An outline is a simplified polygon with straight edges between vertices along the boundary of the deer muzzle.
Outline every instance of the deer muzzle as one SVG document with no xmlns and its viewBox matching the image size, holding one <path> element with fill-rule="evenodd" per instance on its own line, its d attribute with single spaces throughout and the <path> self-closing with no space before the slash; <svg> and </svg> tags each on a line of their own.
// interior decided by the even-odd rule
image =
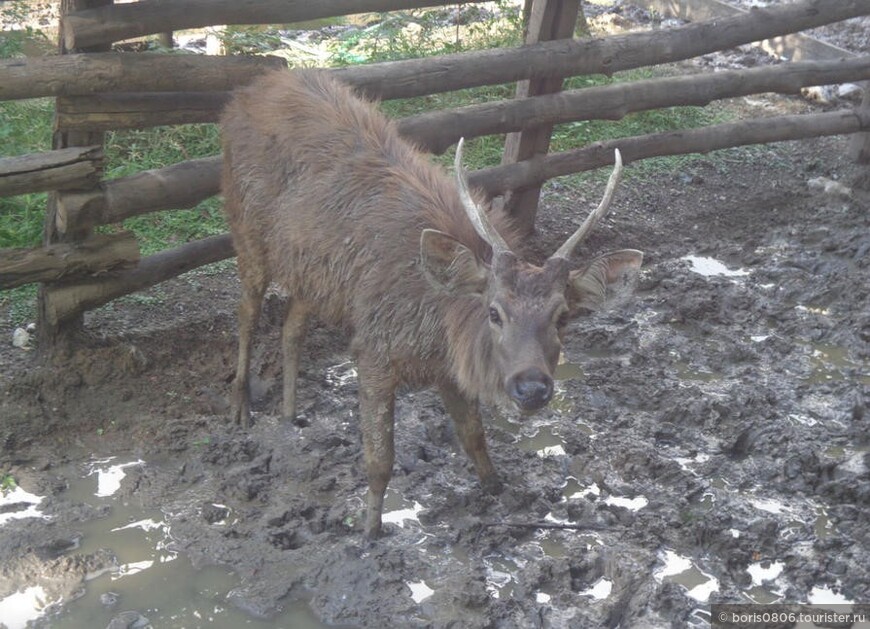
<svg viewBox="0 0 870 629">
<path fill-rule="evenodd" d="M 506 393 L 522 412 L 533 412 L 539 410 L 547 405 L 553 397 L 554 386 L 552 377 L 538 368 L 529 368 L 513 375 L 506 381 Z"/>
</svg>

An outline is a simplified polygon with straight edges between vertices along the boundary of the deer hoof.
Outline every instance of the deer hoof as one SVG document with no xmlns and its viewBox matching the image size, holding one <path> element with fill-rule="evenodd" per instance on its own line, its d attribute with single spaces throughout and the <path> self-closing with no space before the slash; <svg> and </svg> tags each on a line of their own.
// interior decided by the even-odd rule
<svg viewBox="0 0 870 629">
<path fill-rule="evenodd" d="M 379 515 L 376 521 L 368 520 L 365 527 L 365 536 L 370 540 L 375 540 L 381 536 L 382 530 L 380 517 Z"/>
<path fill-rule="evenodd" d="M 492 475 L 481 479 L 481 486 L 486 493 L 494 495 L 500 494 L 503 490 L 504 486 L 502 482 L 496 474 L 492 474 Z"/>
</svg>

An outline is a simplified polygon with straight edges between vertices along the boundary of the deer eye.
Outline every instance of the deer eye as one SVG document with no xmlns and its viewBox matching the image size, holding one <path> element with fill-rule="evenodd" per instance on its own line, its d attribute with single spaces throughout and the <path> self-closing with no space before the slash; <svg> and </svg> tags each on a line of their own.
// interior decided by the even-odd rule
<svg viewBox="0 0 870 629">
<path fill-rule="evenodd" d="M 491 323 L 498 326 L 502 326 L 502 320 L 500 315 L 498 311 L 495 307 L 489 307 L 489 319 Z"/>
</svg>

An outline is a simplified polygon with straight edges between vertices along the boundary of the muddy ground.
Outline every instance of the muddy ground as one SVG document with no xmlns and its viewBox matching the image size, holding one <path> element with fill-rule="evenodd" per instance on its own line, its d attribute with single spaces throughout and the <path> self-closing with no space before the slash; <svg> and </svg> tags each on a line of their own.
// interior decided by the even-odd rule
<svg viewBox="0 0 870 629">
<path fill-rule="evenodd" d="M 324 622 L 359 627 L 675 627 L 708 625 L 710 602 L 870 601 L 870 412 L 870 175 L 846 157 L 847 137 L 722 152 L 624 182 L 611 212 L 577 257 L 623 246 L 642 249 L 647 255 L 636 295 L 625 304 L 570 325 L 559 392 L 550 408 L 528 419 L 491 408 L 487 427 L 491 455 L 507 486 L 499 497 L 483 494 L 436 395 L 404 391 L 397 402 L 397 451 L 385 537 L 372 543 L 360 534 L 365 490 L 354 374 L 340 333 L 323 327 L 311 330 L 301 371 L 299 419 L 291 423 L 280 420 L 279 296 L 271 296 L 255 348 L 255 427 L 246 432 L 228 423 L 227 399 L 234 370 L 238 281 L 228 265 L 197 272 L 87 315 L 91 342 L 62 366 L 42 366 L 36 354 L 4 343 L 0 353 L 0 469 L 42 500 L 42 517 L 10 520 L 0 527 L 0 599 L 38 583 L 49 600 L 69 601 L 89 588 L 93 575 L 118 566 L 113 548 L 82 548 L 82 530 L 110 513 L 79 499 L 69 491 L 90 463 L 111 456 L 144 462 L 127 468 L 119 492 L 124 503 L 162 513 L 174 548 L 200 567 L 219 564 L 235 571 L 239 583 L 224 599 L 253 618 L 274 618 L 294 600 L 305 599 Z M 548 186 L 533 247 L 542 257 L 553 250 L 598 200 L 600 188 L 579 191 L 558 183 Z M 820 107 L 794 99 L 752 97 L 733 104 L 747 116 Z M 64 626 L 64 605 L 58 603 L 36 626 Z M 0 514 L 26 510 L 27 500 L 0 508 Z M 0 339 L 11 339 L 13 325 L 2 321 Z"/>
<path fill-rule="evenodd" d="M 488 427 L 491 452 L 508 488 L 497 498 L 482 493 L 435 395 L 405 391 L 398 400 L 397 461 L 391 487 L 395 508 L 418 504 L 416 518 L 386 525 L 386 537 L 369 543 L 360 532 L 365 487 L 353 375 L 340 335 L 324 328 L 312 331 L 301 373 L 301 417 L 293 424 L 279 420 L 278 297 L 274 297 L 257 342 L 257 422 L 248 433 L 228 424 L 226 400 L 234 368 L 236 281 L 231 268 L 192 275 L 93 313 L 86 323 L 100 345 L 79 351 L 65 368 L 40 369 L 34 353 L 4 347 L 0 467 L 32 493 L 48 496 L 41 509 L 52 518 L 15 520 L 0 529 L 0 599 L 35 577 L 67 597 L 82 589 L 84 575 L 112 564 L 111 548 L 82 556 L 74 546 L 82 523 L 107 515 L 66 498 L 70 465 L 109 455 L 143 459 L 144 465 L 129 468 L 121 489 L 124 499 L 164 512 L 174 545 L 197 565 L 220 564 L 237 571 L 242 584 L 232 591 L 231 604 L 267 618 L 293 598 L 306 597 L 323 621 L 358 626 L 484 627 L 703 626 L 708 602 L 759 600 L 805 601 L 822 593 L 857 602 L 870 600 L 870 548 L 867 398 L 870 381 L 870 194 L 867 171 L 843 157 L 846 139 L 836 138 L 731 152 L 696 160 L 680 170 L 624 182 L 614 210 L 581 253 L 628 245 L 648 253 L 637 294 L 628 304 L 571 325 L 565 358 L 574 365 L 553 407 L 527 420 L 493 411 Z M 549 188 L 535 248 L 551 252 L 598 194 Z M 710 257 L 727 266 L 725 274 L 704 275 L 687 256 Z M 665 566 L 679 555 L 698 572 L 667 577 Z M 830 193 L 807 182 L 820 177 L 846 185 L 851 192 Z M 409 585 L 421 582 L 434 592 L 418 604 Z"/>
</svg>

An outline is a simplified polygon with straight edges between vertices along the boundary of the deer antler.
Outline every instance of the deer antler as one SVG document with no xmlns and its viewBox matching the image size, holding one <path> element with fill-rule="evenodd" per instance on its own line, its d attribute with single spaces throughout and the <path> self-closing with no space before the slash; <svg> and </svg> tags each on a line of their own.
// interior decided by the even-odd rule
<svg viewBox="0 0 870 629">
<path fill-rule="evenodd" d="M 466 172 L 462 165 L 464 138 L 460 138 L 457 145 L 454 163 L 455 173 L 460 197 L 467 214 L 479 236 L 492 247 L 494 260 L 500 252 L 509 252 L 510 248 L 506 242 L 490 223 L 483 209 L 473 200 L 469 191 Z"/>
<path fill-rule="evenodd" d="M 575 248 L 588 234 L 608 211 L 614 192 L 622 173 L 623 165 L 620 151 L 615 149 L 614 169 L 609 178 L 601 203 L 586 219 L 573 235 L 553 254 L 551 258 L 559 257 L 565 259 L 570 259 L 572 253 Z"/>
</svg>

